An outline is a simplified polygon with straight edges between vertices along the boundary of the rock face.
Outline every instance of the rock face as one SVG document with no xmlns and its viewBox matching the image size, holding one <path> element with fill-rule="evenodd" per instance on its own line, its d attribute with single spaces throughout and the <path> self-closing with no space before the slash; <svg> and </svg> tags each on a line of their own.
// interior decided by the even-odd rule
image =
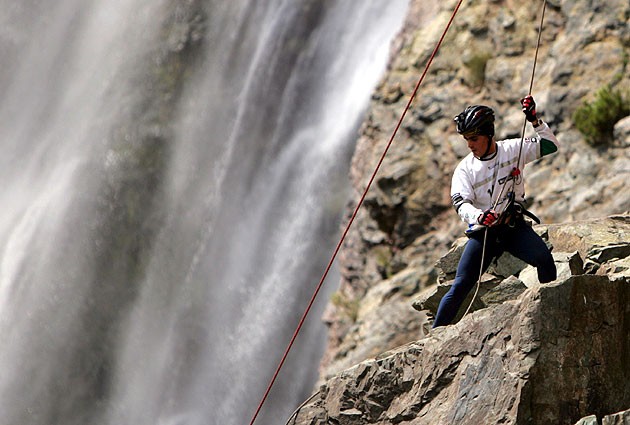
<svg viewBox="0 0 630 425">
<path fill-rule="evenodd" d="M 321 364 L 322 397 L 301 410 L 297 423 L 367 424 L 404 423 L 424 424 L 481 423 L 555 424 L 573 423 L 594 413 L 598 418 L 628 409 L 628 348 L 628 256 L 630 196 L 627 191 L 630 169 L 628 117 L 615 124 L 612 144 L 596 148 L 589 146 L 573 125 L 573 112 L 605 85 L 626 91 L 630 84 L 627 59 L 630 54 L 630 5 L 627 0 L 549 0 L 533 89 L 540 115 L 559 137 L 559 151 L 524 168 L 529 208 L 548 225 L 535 228 L 551 244 L 561 277 L 552 285 L 539 287 L 534 269 L 508 257 L 500 259 L 484 278 L 470 314 L 453 327 L 426 335 L 431 317 L 454 272 L 464 239 L 459 239 L 464 227 L 450 205 L 450 177 L 457 163 L 469 150 L 454 130 L 452 118 L 469 104 L 486 104 L 495 109 L 497 138 L 519 138 L 524 121 L 519 102 L 529 87 L 542 3 L 485 0 L 464 2 L 373 184 L 339 255 L 341 285 L 329 304 L 324 319 L 329 326 L 328 348 Z M 430 2 L 410 0 L 408 19 L 393 46 L 389 69 L 373 96 L 352 160 L 350 177 L 354 189 L 348 215 L 353 210 L 388 141 L 420 75 L 457 1 Z M 528 125 L 525 136 L 533 134 Z"/>
<path fill-rule="evenodd" d="M 327 350 L 321 365 L 322 380 L 377 354 L 420 337 L 423 333 L 419 313 L 410 306 L 420 292 L 438 281 L 444 284 L 448 279 L 439 275 L 434 263 L 451 247 L 465 228 L 450 205 L 450 179 L 457 162 L 469 152 L 454 130 L 452 118 L 468 104 L 483 103 L 496 109 L 498 138 L 519 137 L 524 122 L 518 99 L 527 93 L 536 43 L 540 4 L 503 0 L 465 1 L 391 148 L 339 255 L 341 283 L 323 318 L 330 328 Z M 627 118 L 616 123 L 614 142 L 606 148 L 589 147 L 574 127 L 571 114 L 605 84 L 620 89 L 630 87 L 630 74 L 627 70 L 630 6 L 626 0 L 594 1 L 580 0 L 549 0 L 533 91 L 541 117 L 548 122 L 559 138 L 559 152 L 524 168 L 530 209 L 546 223 L 563 223 L 629 212 L 630 200 L 626 190 L 630 171 Z M 393 45 L 389 70 L 374 95 L 357 143 L 350 176 L 354 188 L 349 210 L 355 206 L 457 1 L 431 2 L 411 0 L 407 20 L 401 33 Z M 576 249 L 555 247 L 556 253 L 572 254 Z M 519 280 L 526 286 L 532 281 L 526 270 Z M 577 267 L 558 258 L 566 267 Z M 513 282 L 515 292 L 524 288 Z M 533 134 L 528 125 L 526 135 Z M 589 263 L 581 265 L 588 271 Z"/>
<path fill-rule="evenodd" d="M 314 400 L 301 409 L 291 423 L 298 424 L 470 424 L 573 424 L 589 415 L 607 419 L 605 423 L 625 423 L 626 413 L 613 415 L 630 407 L 630 272 L 628 265 L 630 253 L 630 215 L 622 215 L 599 220 L 539 228 L 549 235 L 549 242 L 560 249 L 575 250 L 572 258 L 585 257 L 581 263 L 593 264 L 586 275 L 578 267 L 574 276 L 570 270 L 553 283 L 542 285 L 535 283 L 518 291 L 508 291 L 509 296 L 483 305 L 481 309 L 465 316 L 455 325 L 432 330 L 428 336 L 362 362 L 330 378 L 320 389 Z M 493 274 L 496 289 L 514 276 L 505 279 Z"/>
</svg>

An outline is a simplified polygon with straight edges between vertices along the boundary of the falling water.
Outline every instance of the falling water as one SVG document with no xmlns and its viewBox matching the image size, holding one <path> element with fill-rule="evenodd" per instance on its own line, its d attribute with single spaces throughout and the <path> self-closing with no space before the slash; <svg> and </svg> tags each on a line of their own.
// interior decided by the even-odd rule
<svg viewBox="0 0 630 425">
<path fill-rule="evenodd" d="M 248 423 L 335 245 L 346 194 L 346 176 L 355 133 L 374 86 L 384 68 L 390 42 L 405 15 L 407 0 L 221 0 L 0 0 L 0 141 L 1 213 L 0 220 L 0 425 L 208 425 L 236 425 Z M 318 318 L 327 294 L 322 294 L 257 423 L 282 424 L 313 388 L 325 330 Z"/>
</svg>

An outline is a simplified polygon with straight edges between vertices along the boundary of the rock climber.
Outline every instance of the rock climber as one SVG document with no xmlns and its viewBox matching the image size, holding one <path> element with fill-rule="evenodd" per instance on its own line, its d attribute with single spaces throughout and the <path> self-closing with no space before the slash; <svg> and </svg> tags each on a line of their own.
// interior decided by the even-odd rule
<svg viewBox="0 0 630 425">
<path fill-rule="evenodd" d="M 523 176 L 520 166 L 557 151 L 557 140 L 550 127 L 537 116 L 536 104 L 532 96 L 527 96 L 521 100 L 522 110 L 536 132 L 538 137 L 496 141 L 494 135 L 494 111 L 489 107 L 481 105 L 469 106 L 454 118 L 457 131 L 466 141 L 471 152 L 457 166 L 452 177 L 451 196 L 453 206 L 462 220 L 468 224 L 466 234 L 469 238 L 459 262 L 454 283 L 441 300 L 432 328 L 451 324 L 464 300 L 493 259 L 498 257 L 505 251 L 537 268 L 539 282 L 546 283 L 556 279 L 556 268 L 550 251 L 543 240 L 524 219 L 524 214 L 539 222 L 535 216 L 525 209 L 525 194 Z"/>
</svg>

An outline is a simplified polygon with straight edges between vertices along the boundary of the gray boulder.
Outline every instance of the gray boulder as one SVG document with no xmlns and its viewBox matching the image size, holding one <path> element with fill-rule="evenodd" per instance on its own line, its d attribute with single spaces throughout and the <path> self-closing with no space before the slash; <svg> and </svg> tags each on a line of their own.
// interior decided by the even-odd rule
<svg viewBox="0 0 630 425">
<path fill-rule="evenodd" d="M 605 276 L 581 275 L 552 284 L 530 288 L 517 300 L 495 305 L 465 317 L 456 325 L 436 329 L 426 338 L 407 344 L 373 359 L 365 361 L 333 377 L 322 386 L 317 397 L 298 412 L 291 424 L 344 424 L 349 425 L 410 423 L 417 424 L 543 424 L 572 425 L 589 414 L 605 416 L 630 406 L 630 369 L 626 366 L 630 352 L 630 302 L 630 286 L 627 281 L 612 281 Z"/>
</svg>

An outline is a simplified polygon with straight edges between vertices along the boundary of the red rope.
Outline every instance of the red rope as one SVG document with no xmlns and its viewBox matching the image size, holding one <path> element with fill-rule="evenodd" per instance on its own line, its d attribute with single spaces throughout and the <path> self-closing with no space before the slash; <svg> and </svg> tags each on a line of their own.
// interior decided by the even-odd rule
<svg viewBox="0 0 630 425">
<path fill-rule="evenodd" d="M 317 297 L 343 243 L 360 209 L 364 202 L 368 192 L 375 179 L 380 168 L 409 109 L 440 47 L 463 1 L 459 0 L 447 25 L 431 55 L 423 72 L 417 83 L 411 96 L 393 132 L 385 149 L 382 154 L 374 171 L 347 225 L 322 276 L 298 325 L 264 394 L 251 420 L 250 425 L 253 425 L 261 410 L 274 384 L 303 325 Z"/>
</svg>

